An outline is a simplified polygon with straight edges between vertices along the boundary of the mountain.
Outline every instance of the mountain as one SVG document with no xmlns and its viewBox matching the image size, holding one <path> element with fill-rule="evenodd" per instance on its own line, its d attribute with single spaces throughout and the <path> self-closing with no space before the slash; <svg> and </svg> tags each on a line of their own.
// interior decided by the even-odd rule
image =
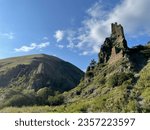
<svg viewBox="0 0 150 130">
<path fill-rule="evenodd" d="M 0 88 L 16 86 L 21 86 L 29 89 L 33 89 L 37 90 L 43 87 L 51 87 L 52 89 L 61 91 L 65 91 L 69 90 L 73 88 L 78 84 L 80 80 L 83 75 L 83 72 L 79 69 L 73 65 L 58 58 L 56 57 L 42 54 L 40 55 L 33 55 L 18 57 L 1 60 L 0 61 Z"/>
<path fill-rule="evenodd" d="M 11 58 L 0 60 L 0 107 L 7 106 L 13 106 L 34 105 L 42 105 L 46 103 L 46 99 L 42 98 L 47 94 L 53 96 L 56 94 L 61 93 L 65 91 L 67 91 L 77 86 L 79 83 L 84 74 L 80 69 L 73 65 L 56 57 L 43 54 L 38 54 L 40 55 L 33 55 L 18 57 Z"/>
<path fill-rule="evenodd" d="M 21 92 L 25 95 L 23 99 L 20 96 L 12 98 L 5 98 L 10 96 L 10 93 L 4 90 L 0 91 L 2 93 L 5 91 L 5 94 L 2 94 L 5 99 L 6 103 L 5 103 L 0 111 L 3 112 L 150 112 L 150 46 L 149 42 L 144 45 L 140 45 L 130 48 L 128 46 L 127 42 L 125 38 L 124 31 L 122 25 L 115 23 L 111 23 L 111 32 L 110 36 L 106 38 L 103 44 L 98 55 L 99 61 L 92 60 L 88 67 L 84 76 L 80 81 L 79 85 L 68 91 L 64 91 L 63 93 L 58 93 L 52 94 L 45 88 L 32 92 Z M 29 102 L 18 105 L 20 102 L 28 100 L 27 98 L 31 99 L 35 99 L 34 103 Z M 27 105 L 19 109 L 18 106 Z M 45 102 L 38 100 L 43 98 Z M 35 101 L 39 106 L 32 106 L 35 105 Z M 17 92 L 11 92 L 12 95 Z M 1 67 L 3 63 L 1 60 Z M 35 70 L 40 70 L 39 68 Z M 0 99 L 1 102 L 2 95 Z M 9 63 L 6 64 L 9 66 Z M 14 107 L 7 107 L 12 106 Z"/>
<path fill-rule="evenodd" d="M 129 48 L 126 41 L 122 25 L 118 25 L 117 23 L 112 23 L 111 28 L 111 35 L 105 39 L 104 43 L 101 47 L 98 56 L 99 60 L 97 64 L 96 61 L 92 60 L 86 71 L 84 78 L 77 87 L 64 94 L 66 98 L 66 104 L 70 104 L 64 107 L 58 109 L 58 111 L 75 112 L 150 112 L 150 44 L 148 43 L 144 45 L 139 45 L 132 48 Z"/>
</svg>

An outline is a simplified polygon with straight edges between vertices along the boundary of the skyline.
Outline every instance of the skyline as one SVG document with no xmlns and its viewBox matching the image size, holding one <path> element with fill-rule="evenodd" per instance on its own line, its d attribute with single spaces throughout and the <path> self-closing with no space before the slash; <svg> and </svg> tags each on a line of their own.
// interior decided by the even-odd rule
<svg viewBox="0 0 150 130">
<path fill-rule="evenodd" d="M 106 37 L 110 36 L 110 31 L 111 23 L 117 22 L 123 26 L 125 34 L 129 47 L 131 47 L 140 44 L 146 44 L 150 39 L 150 18 L 148 12 L 150 1 L 148 0 L 138 0 L 135 4 L 135 0 L 112 0 L 114 1 L 106 0 L 75 0 L 77 1 L 69 0 L 27 0 L 0 0 L 0 57 L 1 59 L 18 56 L 43 53 L 56 56 L 75 65 L 81 69 L 85 71 L 87 67 L 92 59 L 96 59 L 101 46 Z"/>
</svg>

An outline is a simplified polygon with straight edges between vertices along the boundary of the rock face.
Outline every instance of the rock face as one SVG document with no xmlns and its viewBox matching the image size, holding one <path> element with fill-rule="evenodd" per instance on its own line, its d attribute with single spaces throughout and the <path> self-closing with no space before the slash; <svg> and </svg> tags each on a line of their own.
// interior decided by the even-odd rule
<svg viewBox="0 0 150 130">
<path fill-rule="evenodd" d="M 101 46 L 99 56 L 99 63 L 101 64 L 106 63 L 110 64 L 110 65 L 115 63 L 120 60 L 127 55 L 124 55 L 128 53 L 125 53 L 129 51 L 129 49 L 124 35 L 124 31 L 122 25 L 119 24 L 119 25 L 116 23 L 112 23 L 111 26 L 111 34 L 109 38 L 108 36 L 105 40 L 103 45 Z M 85 81 L 88 83 L 92 81 L 94 76 L 95 76 L 94 68 L 96 67 L 96 63 L 95 62 L 94 66 L 91 67 L 91 63 L 90 66 L 88 68 L 84 77 Z M 122 70 L 123 67 L 122 66 L 120 70 Z"/>
<path fill-rule="evenodd" d="M 0 60 L 0 88 L 8 87 L 12 87 L 14 86 L 18 87 L 20 86 L 25 88 L 38 90 L 39 89 L 43 87 L 49 87 L 55 90 L 62 91 L 69 90 L 73 88 L 79 83 L 81 78 L 84 74 L 82 71 L 73 65 L 58 58 L 56 57 L 42 54 L 40 55 L 34 55 L 19 57 Z"/>
<path fill-rule="evenodd" d="M 105 63 L 107 62 L 112 63 L 122 58 L 123 56 L 124 58 L 124 52 L 128 50 L 128 48 L 127 43 L 125 38 L 124 33 L 123 27 L 119 24 L 119 25 L 116 23 L 112 23 L 111 26 L 111 36 L 106 38 L 103 45 L 101 47 L 99 55 L 99 62 L 101 63 Z"/>
</svg>

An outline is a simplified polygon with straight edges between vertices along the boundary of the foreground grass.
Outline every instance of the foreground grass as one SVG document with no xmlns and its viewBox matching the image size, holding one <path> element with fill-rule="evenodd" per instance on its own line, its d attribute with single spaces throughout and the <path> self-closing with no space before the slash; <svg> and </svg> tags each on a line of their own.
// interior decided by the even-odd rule
<svg viewBox="0 0 150 130">
<path fill-rule="evenodd" d="M 44 113 L 53 112 L 54 114 L 54 112 L 59 112 L 59 109 L 57 109 L 57 111 L 56 110 L 56 107 L 42 106 L 27 106 L 25 107 L 7 107 L 0 110 L 1 113 Z"/>
<path fill-rule="evenodd" d="M 71 104 L 58 106 L 31 106 L 15 107 L 6 107 L 0 110 L 0 113 L 76 113 L 87 112 L 88 107 L 90 107 L 89 104 L 89 102 L 85 102 L 81 101 L 80 102 L 76 102 Z"/>
</svg>

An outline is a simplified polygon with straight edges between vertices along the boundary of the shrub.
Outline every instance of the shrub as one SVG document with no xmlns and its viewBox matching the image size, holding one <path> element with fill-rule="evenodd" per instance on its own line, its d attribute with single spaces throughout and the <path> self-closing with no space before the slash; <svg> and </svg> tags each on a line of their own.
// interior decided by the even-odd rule
<svg viewBox="0 0 150 130">
<path fill-rule="evenodd" d="M 49 95 L 53 95 L 54 94 L 52 90 L 49 88 L 45 87 L 40 89 L 37 91 L 37 96 L 38 96 L 44 99 L 47 99 Z"/>
<path fill-rule="evenodd" d="M 150 101 L 146 100 L 143 101 L 143 106 L 142 106 L 144 111 L 142 112 L 150 113 Z"/>
<path fill-rule="evenodd" d="M 87 71 L 85 75 L 86 75 L 86 77 L 92 78 L 94 76 L 93 71 Z"/>
<path fill-rule="evenodd" d="M 111 75 L 113 76 L 109 76 L 111 77 L 109 78 L 107 83 L 109 87 L 110 86 L 113 87 L 117 86 L 118 82 L 117 80 L 118 80 L 116 75 Z"/>
<path fill-rule="evenodd" d="M 6 101 L 5 106 L 18 106 L 16 107 L 27 106 L 34 105 L 35 103 L 35 102 L 34 98 L 25 96 L 26 95 L 16 94 L 18 95 L 13 95 L 11 98 Z"/>
<path fill-rule="evenodd" d="M 102 85 L 104 85 L 106 80 L 104 79 L 106 78 L 102 77 L 99 79 L 99 83 Z"/>
<path fill-rule="evenodd" d="M 115 73 L 114 75 L 110 76 L 107 82 L 108 85 L 112 87 L 118 86 L 123 84 L 123 82 L 131 78 L 133 78 L 133 74 L 129 73 L 121 72 L 123 73 Z"/>
<path fill-rule="evenodd" d="M 4 99 L 8 99 L 12 97 L 14 95 L 18 94 L 19 92 L 14 89 L 9 88 L 11 89 L 9 89 L 3 92 L 5 93 L 3 95 Z"/>
<path fill-rule="evenodd" d="M 124 111 L 127 112 L 137 112 L 137 102 L 134 100 L 129 100 L 129 102 L 126 107 Z"/>
<path fill-rule="evenodd" d="M 57 96 L 50 96 L 48 97 L 48 101 L 49 105 L 55 106 L 60 105 L 64 103 L 64 97 L 60 95 L 55 95 Z"/>
<path fill-rule="evenodd" d="M 48 96 L 52 95 L 55 93 L 49 88 L 45 87 L 40 89 L 37 91 L 37 104 L 40 105 L 47 105 L 48 103 L 47 99 L 48 101 Z"/>
<path fill-rule="evenodd" d="M 117 75 L 118 81 L 118 85 L 120 85 L 125 81 L 131 78 L 133 78 L 133 74 L 129 73 L 123 73 L 125 72 L 121 73 Z"/>
</svg>

